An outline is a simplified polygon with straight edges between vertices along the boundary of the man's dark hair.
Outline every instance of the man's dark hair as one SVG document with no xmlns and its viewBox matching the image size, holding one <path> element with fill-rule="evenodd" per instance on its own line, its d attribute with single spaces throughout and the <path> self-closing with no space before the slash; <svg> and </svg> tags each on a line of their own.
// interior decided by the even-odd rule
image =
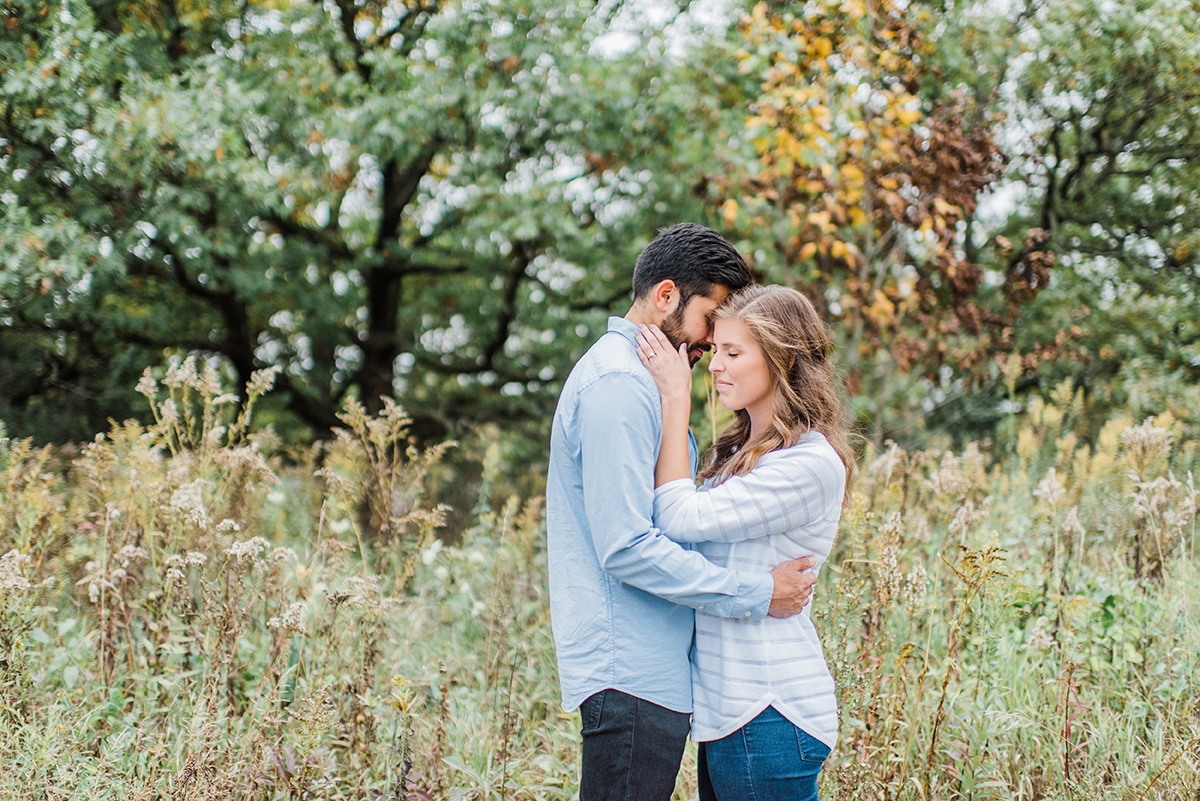
<svg viewBox="0 0 1200 801">
<path fill-rule="evenodd" d="M 723 285 L 733 292 L 752 283 L 752 276 L 744 260 L 735 248 L 716 231 L 696 223 L 680 223 L 661 230 L 658 235 L 639 255 L 634 269 L 633 286 L 635 300 L 644 296 L 656 285 L 667 278 L 673 280 L 681 294 L 680 303 L 684 305 L 694 295 L 709 296 L 715 284 Z"/>
</svg>

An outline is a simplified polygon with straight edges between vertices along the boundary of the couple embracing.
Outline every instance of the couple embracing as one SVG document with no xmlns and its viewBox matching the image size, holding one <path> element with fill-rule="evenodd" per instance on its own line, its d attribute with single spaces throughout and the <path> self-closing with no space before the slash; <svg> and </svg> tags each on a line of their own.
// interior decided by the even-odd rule
<svg viewBox="0 0 1200 801">
<path fill-rule="evenodd" d="M 838 737 L 834 685 L 807 609 L 816 573 L 831 550 L 853 464 L 828 331 L 806 297 L 785 287 L 752 286 L 749 270 L 738 252 L 713 230 L 687 222 L 664 230 L 640 255 L 634 268 L 634 305 L 624 318 L 610 317 L 607 331 L 578 362 L 564 386 L 553 421 L 547 493 L 551 607 L 564 709 L 580 709 L 582 729 L 581 801 L 670 799 L 689 730 L 698 743 L 700 799 L 816 799 L 817 774 Z M 736 416 L 706 455 L 696 484 L 697 446 L 688 428 L 692 366 L 709 347 L 718 397 Z"/>
</svg>

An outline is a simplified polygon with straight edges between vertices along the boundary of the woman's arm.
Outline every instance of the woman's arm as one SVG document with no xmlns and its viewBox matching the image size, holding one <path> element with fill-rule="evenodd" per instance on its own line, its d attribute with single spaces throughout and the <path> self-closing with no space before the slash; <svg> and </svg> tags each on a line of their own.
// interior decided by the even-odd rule
<svg viewBox="0 0 1200 801">
<path fill-rule="evenodd" d="M 658 327 L 642 325 L 638 331 L 638 355 L 659 388 L 662 411 L 662 435 L 655 475 L 655 488 L 675 479 L 691 479 L 691 469 L 687 431 L 690 414 L 691 392 L 691 366 L 687 357 L 686 342 L 676 351 Z"/>
<path fill-rule="evenodd" d="M 745 475 L 731 477 L 719 485 L 697 489 L 691 482 L 671 481 L 656 488 L 653 514 L 655 526 L 676 542 L 737 542 L 797 529 L 815 521 L 840 513 L 846 471 L 837 454 L 823 437 L 814 436 L 811 440 L 764 456 L 756 467 Z"/>
</svg>

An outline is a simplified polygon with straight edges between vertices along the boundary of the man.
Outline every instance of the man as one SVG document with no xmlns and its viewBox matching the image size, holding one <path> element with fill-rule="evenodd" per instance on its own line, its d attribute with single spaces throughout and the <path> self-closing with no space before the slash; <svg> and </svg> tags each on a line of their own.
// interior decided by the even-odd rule
<svg viewBox="0 0 1200 801">
<path fill-rule="evenodd" d="M 661 432 L 661 409 L 657 388 L 636 355 L 635 333 L 639 324 L 657 324 L 677 347 L 686 341 L 693 366 L 711 342 L 711 314 L 730 292 L 751 283 L 750 271 L 736 250 L 715 231 L 687 222 L 664 230 L 639 256 L 634 270 L 634 303 L 624 318 L 609 318 L 608 331 L 580 360 L 565 383 L 553 421 L 547 495 L 551 611 L 564 710 L 581 709 L 583 742 L 580 801 L 670 799 L 689 728 L 692 699 L 688 653 L 693 639 L 694 609 L 718 616 L 759 619 L 768 614 L 783 617 L 800 612 L 811 594 L 810 559 L 783 563 L 769 573 L 739 573 L 714 566 L 698 554 L 668 540 L 653 527 L 654 472 Z"/>
</svg>

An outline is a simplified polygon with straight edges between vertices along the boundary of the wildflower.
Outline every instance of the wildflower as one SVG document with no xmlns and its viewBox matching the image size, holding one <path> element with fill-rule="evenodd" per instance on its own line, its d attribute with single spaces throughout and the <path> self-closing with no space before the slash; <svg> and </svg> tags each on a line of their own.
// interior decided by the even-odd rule
<svg viewBox="0 0 1200 801">
<path fill-rule="evenodd" d="M 190 483 L 186 484 L 173 492 L 170 503 L 171 510 L 185 514 L 200 528 L 207 528 L 207 514 L 204 506 L 202 489 L 203 479 L 198 479 Z"/>
<path fill-rule="evenodd" d="M 905 454 L 895 442 L 890 442 L 888 449 L 885 453 L 876 458 L 868 468 L 868 472 L 873 475 L 881 475 L 883 485 L 887 486 L 897 468 L 901 468 Z"/>
<path fill-rule="evenodd" d="M 186 555 L 186 561 L 188 565 L 199 566 L 201 567 L 207 563 L 208 556 L 200 552 L 192 551 Z"/>
<path fill-rule="evenodd" d="M 961 467 L 964 475 L 969 481 L 985 472 L 987 457 L 981 452 L 977 443 L 972 442 L 967 444 L 959 458 Z"/>
<path fill-rule="evenodd" d="M 932 475 L 930 479 L 924 482 L 925 486 L 940 497 L 945 498 L 955 499 L 964 497 L 970 488 L 970 479 L 964 473 L 962 469 L 962 460 L 955 457 L 950 453 L 945 453 L 937 470 Z"/>
<path fill-rule="evenodd" d="M 115 592 L 118 588 L 110 581 L 98 575 L 88 582 L 88 589 L 89 599 L 91 603 L 95 604 L 99 602 L 102 590 L 110 590 Z"/>
<path fill-rule="evenodd" d="M 0 557 L 0 591 L 4 594 L 25 591 L 31 589 L 31 584 L 24 575 L 24 567 L 33 563 L 30 556 L 20 553 L 14 549 Z"/>
<path fill-rule="evenodd" d="M 112 580 L 119 581 L 128 579 L 128 573 L 122 568 L 118 567 L 112 571 L 111 576 Z"/>
<path fill-rule="evenodd" d="M 172 399 L 168 398 L 159 406 L 159 414 L 163 424 L 168 425 L 178 419 L 179 414 L 176 405 Z"/>
<path fill-rule="evenodd" d="M 1051 467 L 1045 477 L 1034 491 L 1034 496 L 1051 508 L 1056 507 L 1058 503 L 1066 494 L 1065 487 L 1057 480 L 1055 468 Z"/>
<path fill-rule="evenodd" d="M 137 392 L 152 400 L 157 395 L 157 383 L 151 373 L 151 368 L 146 367 L 140 379 L 135 388 Z"/>
<path fill-rule="evenodd" d="M 226 431 L 226 426 L 216 426 L 210 430 L 206 436 L 206 439 L 211 443 L 219 445 Z"/>
<path fill-rule="evenodd" d="M 211 363 L 206 363 L 203 371 L 198 377 L 194 386 L 206 395 L 216 395 L 220 390 L 220 381 L 217 372 Z"/>
<path fill-rule="evenodd" d="M 193 386 L 197 379 L 194 355 L 189 355 L 182 363 L 169 365 L 164 381 L 168 387 Z"/>
<path fill-rule="evenodd" d="M 296 560 L 296 555 L 293 549 L 284 547 L 275 547 L 266 558 L 267 563 L 275 563 L 287 559 Z"/>
<path fill-rule="evenodd" d="M 901 519 L 899 513 L 892 513 L 880 531 L 879 540 L 879 565 L 876 569 L 876 585 L 881 603 L 886 603 L 899 594 L 903 578 L 898 565 L 898 555 L 901 536 Z"/>
<path fill-rule="evenodd" d="M 182 583 L 186 577 L 183 571 L 176 567 L 170 567 L 166 572 L 166 578 L 176 583 Z"/>
<path fill-rule="evenodd" d="M 248 394 L 252 396 L 260 395 L 273 387 L 276 375 L 282 370 L 277 364 L 270 367 L 254 371 L 251 376 L 248 386 Z"/>
<path fill-rule="evenodd" d="M 218 532 L 236 531 L 240 531 L 240 526 L 234 519 L 226 518 L 219 523 L 216 528 Z"/>
<path fill-rule="evenodd" d="M 974 526 L 986 519 L 988 515 L 988 509 L 992 500 L 989 495 L 978 507 L 970 500 L 965 501 L 956 513 L 949 526 L 948 532 L 952 536 L 959 535 L 961 542 L 965 543 L 967 532 Z"/>
<path fill-rule="evenodd" d="M 1148 461 L 1157 456 L 1167 457 L 1170 451 L 1170 434 L 1169 429 L 1153 426 L 1153 418 L 1147 418 L 1141 426 L 1126 428 L 1121 435 L 1121 442 L 1129 451 L 1135 463 L 1144 467 Z"/>
<path fill-rule="evenodd" d="M 215 458 L 218 464 L 231 470 L 246 473 L 255 473 L 260 479 L 274 483 L 279 483 L 277 478 L 262 456 L 256 444 L 252 444 L 233 449 L 225 449 L 218 451 Z"/>
<path fill-rule="evenodd" d="M 410 682 L 399 675 L 393 677 L 392 682 L 392 692 L 388 702 L 393 708 L 402 713 L 407 712 L 414 698 Z"/>
<path fill-rule="evenodd" d="M 175 553 L 166 558 L 164 563 L 167 568 L 181 569 L 185 564 L 184 558 Z"/>
<path fill-rule="evenodd" d="M 1132 499 L 1132 510 L 1138 519 L 1143 519 L 1148 517 L 1152 519 L 1159 518 L 1165 511 L 1169 505 L 1174 491 L 1183 485 L 1172 477 L 1168 478 L 1159 477 L 1152 481 L 1136 482 L 1130 494 Z M 1136 478 L 1136 474 L 1132 474 L 1130 478 Z"/>
<path fill-rule="evenodd" d="M 257 561 L 264 550 L 269 547 L 269 543 L 261 537 L 253 537 L 251 539 L 235 543 L 225 550 L 225 553 L 236 558 L 239 565 L 247 561 Z"/>
<path fill-rule="evenodd" d="M 922 564 L 918 562 L 905 578 L 904 601 L 905 610 L 910 617 L 914 617 L 925 595 L 929 580 L 928 575 Z"/>
<path fill-rule="evenodd" d="M 1033 650 L 1044 651 L 1049 649 L 1053 646 L 1054 642 L 1052 635 L 1047 629 L 1048 621 L 1045 616 L 1040 616 L 1036 620 L 1027 638 L 1025 646 L 1027 650 Z"/>
<path fill-rule="evenodd" d="M 1082 536 L 1086 535 L 1086 531 L 1079 520 L 1078 513 L 1078 506 L 1076 505 L 1069 510 L 1064 521 L 1063 526 L 1068 535 Z"/>
<path fill-rule="evenodd" d="M 270 618 L 267 624 L 268 628 L 282 635 L 293 634 L 303 634 L 307 632 L 307 623 L 306 619 L 307 607 L 303 602 L 293 602 L 280 615 Z"/>
<path fill-rule="evenodd" d="M 147 550 L 141 547 L 132 545 L 125 545 L 115 555 L 116 559 L 120 560 L 122 568 L 128 568 L 134 562 L 140 562 L 149 559 L 149 554 Z"/>
<path fill-rule="evenodd" d="M 345 601 L 350 607 L 361 608 L 378 604 L 378 578 L 374 576 L 364 577 L 352 576 L 345 579 L 346 590 L 351 594 Z"/>
<path fill-rule="evenodd" d="M 237 395 L 229 393 L 224 393 L 213 399 L 212 403 L 215 405 L 219 405 L 238 402 L 239 399 Z"/>
</svg>

